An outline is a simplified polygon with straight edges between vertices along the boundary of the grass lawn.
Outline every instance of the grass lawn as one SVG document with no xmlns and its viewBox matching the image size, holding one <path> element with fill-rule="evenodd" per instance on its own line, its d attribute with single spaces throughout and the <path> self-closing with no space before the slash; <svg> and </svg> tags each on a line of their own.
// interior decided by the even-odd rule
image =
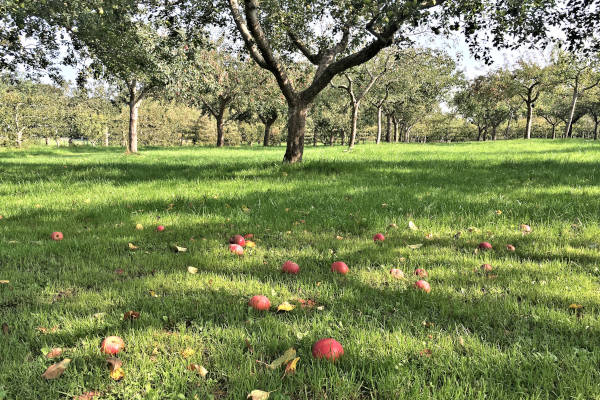
<svg viewBox="0 0 600 400">
<path fill-rule="evenodd" d="M 63 399 L 97 391 L 102 399 L 244 399 L 254 388 L 271 392 L 271 399 L 600 399 L 600 146 L 589 141 L 532 141 L 457 144 L 361 145 L 349 154 L 343 147 L 307 149 L 302 165 L 281 165 L 283 149 L 242 148 L 218 149 L 199 148 L 145 149 L 137 156 L 126 156 L 121 149 L 80 148 L 0 150 L 0 280 L 10 281 L 0 285 L 0 323 L 6 323 L 0 336 L 0 399 Z M 116 334 L 124 339 L 127 349 L 120 354 L 125 377 L 119 382 L 112 379 L 98 345 L 103 337 Z M 311 344 L 322 337 L 335 337 L 344 347 L 345 355 L 335 363 L 311 358 Z M 257 246 L 240 258 L 229 253 L 227 238 L 235 233 L 252 233 Z M 273 371 L 265 366 L 293 346 L 300 357 L 295 374 L 284 375 L 284 366 Z M 63 375 L 52 381 L 40 377 L 47 367 L 65 357 L 72 360 Z M 427 269 L 432 290 L 428 295 L 413 288 L 415 267 Z M 262 313 L 248 308 L 248 299 L 255 294 L 265 294 L 271 299 L 271 311 Z M 301 265 L 299 276 L 281 274 L 280 265 L 289 258 Z M 351 269 L 347 276 L 333 275 L 329 265 L 338 259 L 346 262 Z M 288 313 L 275 313 L 275 307 L 286 300 L 298 306 Z M 185 368 L 192 362 L 209 370 L 205 378 Z M 64 348 L 61 357 L 50 361 L 44 355 L 53 347 Z M 489 241 L 495 249 L 486 253 L 474 251 L 480 241 Z M 402 268 L 408 279 L 393 279 L 389 268 Z M 140 313 L 138 320 L 122 320 L 129 309 Z M 53 230 L 65 233 L 61 242 L 49 240 Z M 377 231 L 387 235 L 380 245 L 371 240 Z M 189 249 L 182 254 L 169 250 L 172 243 Z M 523 236 L 519 224 L 530 224 L 533 232 Z M 479 272 L 483 262 L 494 266 L 490 274 Z M 297 299 L 315 301 L 302 308 Z M 159 223 L 167 227 L 163 233 L 155 232 Z M 514 253 L 505 250 L 508 243 L 517 247 Z M 197 267 L 197 274 L 188 273 L 187 266 Z M 407 229 L 412 220 L 419 230 Z"/>
</svg>

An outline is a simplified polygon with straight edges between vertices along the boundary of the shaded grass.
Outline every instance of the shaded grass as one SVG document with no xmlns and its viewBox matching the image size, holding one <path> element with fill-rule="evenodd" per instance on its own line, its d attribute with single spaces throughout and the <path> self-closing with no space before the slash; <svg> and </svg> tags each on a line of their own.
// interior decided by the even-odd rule
<svg viewBox="0 0 600 400">
<path fill-rule="evenodd" d="M 303 165 L 281 166 L 281 149 L 147 149 L 137 156 L 125 156 L 120 149 L 76 148 L 0 151 L 0 276 L 11 283 L 0 286 L 0 322 L 8 323 L 11 333 L 0 336 L 3 351 L 0 384 L 11 399 L 66 398 L 94 389 L 113 399 L 244 398 L 253 389 L 273 391 L 271 398 L 289 399 L 450 398 L 595 398 L 599 396 L 599 255 L 600 175 L 597 144 L 580 141 L 516 141 L 497 143 L 360 146 L 350 153 L 341 148 L 308 148 Z M 112 382 L 97 348 L 102 336 L 121 335 L 128 345 L 122 357 L 126 376 L 122 382 Z M 274 304 L 298 298 L 313 299 L 323 310 L 299 307 L 287 314 L 260 314 L 247 308 L 248 297 L 261 292 Z M 61 379 L 48 382 L 39 377 L 51 362 L 43 358 L 43 349 L 62 346 L 73 361 Z M 313 341 L 331 335 L 344 345 L 345 355 L 336 365 L 311 359 L 310 351 Z M 296 375 L 283 377 L 283 370 L 272 372 L 256 361 L 270 362 L 292 346 L 301 358 Z M 255 233 L 257 247 L 241 258 L 230 256 L 225 243 L 232 233 Z M 413 291 L 411 271 L 418 267 L 427 268 L 433 291 L 427 295 Z M 299 263 L 302 272 L 296 277 L 282 276 L 278 267 L 289 258 Z M 348 277 L 331 276 L 329 265 L 340 258 L 352 268 Z M 210 370 L 206 380 L 185 369 L 191 361 Z M 403 269 L 409 278 L 407 282 L 392 280 L 388 273 L 391 266 Z M 485 254 L 472 252 L 481 240 L 491 241 L 496 250 Z M 130 309 L 142 312 L 139 321 L 122 321 L 122 314 Z M 480 263 L 489 262 L 496 268 L 491 277 L 477 272 Z M 375 232 L 385 232 L 387 241 L 376 246 L 371 239 Z M 62 243 L 47 240 L 55 229 L 66 234 Z M 534 232 L 525 236 L 518 230 L 521 223 L 531 224 Z M 177 255 L 168 249 L 173 242 L 189 249 Z M 568 309 L 571 302 L 585 306 L 579 316 Z M 196 353 L 186 361 L 180 353 L 189 346 Z M 417 232 L 405 229 L 410 219 L 420 228 Z M 168 228 L 160 234 L 153 229 L 159 222 Z M 198 267 L 197 275 L 187 274 L 187 265 Z M 515 254 L 504 250 L 507 243 L 517 246 Z M 128 251 L 127 242 L 137 244 L 139 251 Z M 56 327 L 56 331 L 45 334 L 36 329 Z M 142 232 L 134 229 L 138 222 L 146 226 Z M 407 245 L 423 243 L 414 251 Z"/>
</svg>

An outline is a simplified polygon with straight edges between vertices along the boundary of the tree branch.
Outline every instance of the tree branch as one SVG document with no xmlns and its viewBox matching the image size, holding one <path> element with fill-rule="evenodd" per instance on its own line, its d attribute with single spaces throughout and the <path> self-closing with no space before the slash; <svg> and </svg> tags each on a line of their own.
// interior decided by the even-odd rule
<svg viewBox="0 0 600 400">
<path fill-rule="evenodd" d="M 239 12 L 240 7 L 237 0 L 229 0 L 229 7 L 236 25 L 252 58 L 256 61 L 259 66 L 265 69 L 269 69 L 268 68 L 267 64 L 260 53 L 245 22 Z"/>
<path fill-rule="evenodd" d="M 293 32 L 289 31 L 287 33 L 289 37 L 293 43 L 310 62 L 315 65 L 319 65 L 320 57 L 316 54 L 315 54 L 305 45 L 298 38 Z"/>
</svg>

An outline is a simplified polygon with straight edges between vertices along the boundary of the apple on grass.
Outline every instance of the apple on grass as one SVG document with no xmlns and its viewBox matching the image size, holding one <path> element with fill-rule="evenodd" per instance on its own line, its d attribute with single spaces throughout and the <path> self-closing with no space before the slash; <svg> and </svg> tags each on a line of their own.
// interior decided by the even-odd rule
<svg viewBox="0 0 600 400">
<path fill-rule="evenodd" d="M 373 238 L 374 242 L 383 241 L 386 239 L 382 233 L 376 233 Z"/>
<path fill-rule="evenodd" d="M 100 346 L 101 352 L 105 354 L 115 355 L 124 349 L 125 345 L 124 340 L 117 336 L 110 336 L 105 338 L 102 342 Z"/>
<path fill-rule="evenodd" d="M 424 280 L 420 280 L 415 283 L 415 288 L 416 288 L 425 292 L 425 293 L 429 293 L 431 290 L 430 284 Z"/>
<path fill-rule="evenodd" d="M 331 269 L 334 273 L 335 272 L 345 275 L 348 273 L 349 269 L 347 265 L 344 262 L 338 261 L 333 263 L 332 262 Z"/>
<path fill-rule="evenodd" d="M 269 300 L 266 296 L 262 295 L 254 295 L 249 301 L 249 306 L 257 310 L 261 311 L 265 311 L 269 310 L 271 305 Z"/>
<path fill-rule="evenodd" d="M 243 247 L 237 244 L 230 244 L 229 247 L 230 252 L 237 255 L 242 255 L 244 254 L 244 250 Z"/>
<path fill-rule="evenodd" d="M 482 250 L 491 250 L 493 248 L 491 244 L 488 242 L 481 242 L 478 246 L 479 249 Z"/>
<path fill-rule="evenodd" d="M 417 268 L 416 270 L 415 268 L 414 274 L 419 277 L 423 278 L 428 276 L 428 274 L 426 270 L 421 268 Z"/>
<path fill-rule="evenodd" d="M 158 225 L 160 226 L 157 226 L 156 230 L 159 232 L 163 232 L 165 229 L 166 228 L 162 225 Z"/>
<path fill-rule="evenodd" d="M 484 263 L 486 264 L 482 264 L 481 267 L 480 267 L 483 272 L 490 272 L 494 269 L 493 268 L 490 264 Z"/>
<path fill-rule="evenodd" d="M 511 252 L 515 252 L 516 250 L 515 246 L 511 244 L 508 244 L 506 247 L 507 251 Z"/>
<path fill-rule="evenodd" d="M 332 338 L 324 338 L 319 340 L 313 344 L 312 351 L 313 357 L 320 359 L 324 358 L 328 360 L 334 361 L 340 357 L 344 354 L 344 350 L 342 346 L 339 342 Z"/>
<path fill-rule="evenodd" d="M 283 262 L 281 270 L 286 273 L 291 274 L 298 274 L 300 269 L 299 265 L 296 263 L 290 260 Z"/>
<path fill-rule="evenodd" d="M 236 244 L 243 247 L 245 246 L 246 242 L 243 236 L 238 234 L 235 235 L 229 238 L 229 243 L 232 244 Z"/>
<path fill-rule="evenodd" d="M 63 234 L 64 233 L 56 231 L 58 232 L 53 232 L 51 235 L 51 239 L 55 241 L 59 241 L 63 239 Z"/>
</svg>

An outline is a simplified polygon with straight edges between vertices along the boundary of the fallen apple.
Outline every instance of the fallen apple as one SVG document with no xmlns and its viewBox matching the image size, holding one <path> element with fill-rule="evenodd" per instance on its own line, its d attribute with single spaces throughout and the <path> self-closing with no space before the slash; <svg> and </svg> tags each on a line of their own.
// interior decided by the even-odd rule
<svg viewBox="0 0 600 400">
<path fill-rule="evenodd" d="M 156 230 L 159 232 L 163 232 L 165 229 L 166 228 L 162 225 L 158 225 L 160 226 L 157 226 Z"/>
<path fill-rule="evenodd" d="M 281 270 L 286 273 L 291 274 L 298 274 L 300 268 L 298 264 L 292 261 L 288 260 L 282 264 L 282 266 Z"/>
<path fill-rule="evenodd" d="M 248 240 L 253 239 L 254 235 L 251 233 L 244 235 L 244 239 Z"/>
<path fill-rule="evenodd" d="M 335 272 L 345 275 L 348 273 L 349 269 L 347 265 L 343 262 L 339 261 L 337 261 L 333 263 L 332 262 L 331 269 L 334 273 Z"/>
<path fill-rule="evenodd" d="M 245 254 L 244 253 L 244 251 L 243 247 L 237 244 L 230 244 L 229 247 L 230 252 L 234 254 L 241 255 Z"/>
<path fill-rule="evenodd" d="M 426 270 L 421 268 L 417 268 L 416 270 L 415 268 L 414 274 L 419 277 L 423 278 L 428 276 L 428 274 Z"/>
<path fill-rule="evenodd" d="M 532 229 L 531 228 L 529 225 L 525 224 L 521 224 L 520 227 L 521 231 L 525 233 L 530 233 Z"/>
<path fill-rule="evenodd" d="M 100 346 L 101 352 L 105 354 L 115 355 L 124 349 L 125 345 L 124 341 L 120 337 L 116 336 L 110 336 L 105 338 L 102 342 Z"/>
<path fill-rule="evenodd" d="M 313 357 L 320 359 L 324 358 L 328 360 L 334 361 L 340 357 L 344 354 L 344 350 L 342 346 L 339 342 L 332 338 L 324 338 L 319 340 L 313 344 L 312 351 Z"/>
<path fill-rule="evenodd" d="M 427 293 L 431 292 L 431 288 L 429 283 L 423 280 L 416 281 L 414 287 Z"/>
<path fill-rule="evenodd" d="M 491 250 L 493 248 L 491 244 L 488 242 L 481 242 L 478 246 L 479 249 L 482 250 Z"/>
<path fill-rule="evenodd" d="M 404 279 L 404 272 L 401 270 L 396 268 L 392 268 L 390 271 L 390 275 L 395 278 L 398 279 Z"/>
<path fill-rule="evenodd" d="M 483 272 L 490 272 L 494 269 L 493 268 L 490 264 L 484 263 L 486 264 L 482 264 L 481 267 L 480 267 Z"/>
<path fill-rule="evenodd" d="M 265 311 L 269 310 L 271 305 L 269 300 L 266 296 L 262 295 L 254 295 L 249 301 L 249 306 L 257 310 L 261 311 Z"/>
<path fill-rule="evenodd" d="M 53 232 L 51 235 L 51 239 L 55 241 L 59 241 L 63 239 L 63 233 L 61 232 Z"/>
<path fill-rule="evenodd" d="M 241 235 L 237 234 L 231 237 L 230 236 L 229 243 L 232 244 L 236 244 L 240 246 L 244 247 L 246 243 L 244 237 Z"/>
<path fill-rule="evenodd" d="M 509 243 L 506 247 L 507 251 L 511 252 L 515 252 L 516 249 L 515 246 L 514 246 L 510 244 Z"/>
<path fill-rule="evenodd" d="M 380 241 L 384 241 L 385 239 L 384 235 L 382 233 L 378 233 L 374 235 L 373 240 L 376 242 Z"/>
</svg>

